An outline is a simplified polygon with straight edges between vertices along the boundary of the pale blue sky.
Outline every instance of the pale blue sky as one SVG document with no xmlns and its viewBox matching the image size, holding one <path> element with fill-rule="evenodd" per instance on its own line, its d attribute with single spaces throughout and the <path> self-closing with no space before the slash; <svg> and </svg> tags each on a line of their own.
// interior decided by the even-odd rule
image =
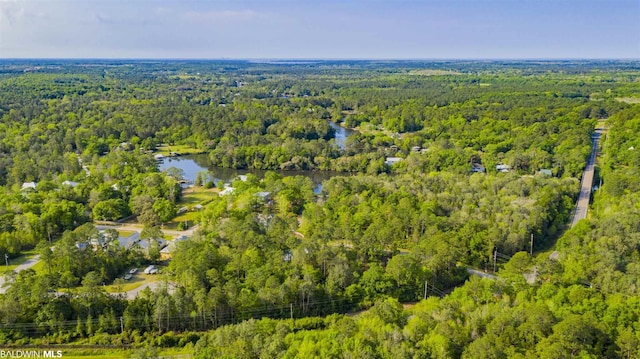
<svg viewBox="0 0 640 359">
<path fill-rule="evenodd" d="M 320 58 L 367 59 L 514 58 L 640 58 L 640 0 L 386 0 L 296 0 L 214 0 L 208 1 L 112 0 L 0 0 L 0 57 L 77 58 Z"/>
</svg>

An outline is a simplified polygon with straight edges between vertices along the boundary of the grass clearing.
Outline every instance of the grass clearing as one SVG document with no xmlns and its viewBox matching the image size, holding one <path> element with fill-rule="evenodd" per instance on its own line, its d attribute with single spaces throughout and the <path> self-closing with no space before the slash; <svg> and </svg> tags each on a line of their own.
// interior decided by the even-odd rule
<svg viewBox="0 0 640 359">
<path fill-rule="evenodd" d="M 623 98 L 615 98 L 616 101 L 623 102 L 631 104 L 636 104 L 640 103 L 640 98 L 638 97 L 625 97 Z"/>
<path fill-rule="evenodd" d="M 190 187 L 182 192 L 182 196 L 180 200 L 177 205 L 178 207 L 189 206 L 193 206 L 198 204 L 202 204 L 202 205 L 211 201 L 219 196 L 218 194 L 219 190 L 217 188 L 213 188 L 207 189 L 203 187 Z"/>
<path fill-rule="evenodd" d="M 40 261 L 33 266 L 30 268 L 33 270 L 38 274 L 44 273 L 46 269 L 43 261 Z"/>
<path fill-rule="evenodd" d="M 204 151 L 191 147 L 187 145 L 166 145 L 157 147 L 157 153 L 162 154 L 169 157 L 172 151 L 180 155 L 199 154 L 204 153 Z"/>
<path fill-rule="evenodd" d="M 187 212 L 174 218 L 168 223 L 164 224 L 164 228 L 171 230 L 178 230 L 178 225 L 185 222 L 191 226 L 195 224 L 198 221 L 200 212 Z"/>
<path fill-rule="evenodd" d="M 211 188 L 207 189 L 203 187 L 191 187 L 182 191 L 182 196 L 180 200 L 177 204 L 177 208 L 186 207 L 190 207 L 190 211 L 180 214 L 164 225 L 167 229 L 176 230 L 179 224 L 185 222 L 192 225 L 198 220 L 200 212 L 191 208 L 197 205 L 201 205 L 203 206 L 209 203 L 219 197 L 217 188 Z"/>
<path fill-rule="evenodd" d="M 178 222 L 192 221 L 196 221 L 198 218 L 199 212 L 198 212 L 192 211 L 194 212 L 188 212 L 174 218 L 173 221 Z"/>
</svg>

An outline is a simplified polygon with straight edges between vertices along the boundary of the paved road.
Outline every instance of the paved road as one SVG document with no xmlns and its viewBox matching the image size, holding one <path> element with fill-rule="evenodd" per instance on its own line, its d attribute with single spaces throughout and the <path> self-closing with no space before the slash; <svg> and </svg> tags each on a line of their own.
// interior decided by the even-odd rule
<svg viewBox="0 0 640 359">
<path fill-rule="evenodd" d="M 586 218 L 587 213 L 590 201 L 591 191 L 593 187 L 594 169 L 597 156 L 598 146 L 602 133 L 602 129 L 596 129 L 592 137 L 592 146 L 591 155 L 584 170 L 581 182 L 581 188 L 571 225 L 572 228 L 581 220 Z M 557 261 L 559 257 L 559 251 L 553 251 L 548 257 Z"/>
<path fill-rule="evenodd" d="M 571 225 L 572 228 L 581 220 L 586 218 L 587 213 L 590 201 L 591 192 L 593 187 L 593 182 L 595 167 L 595 162 L 597 157 L 599 141 L 602 134 L 602 129 L 597 128 L 592 136 L 592 145 L 591 154 L 583 173 L 581 181 L 581 188 Z M 497 276 L 486 273 L 475 269 L 467 268 L 468 272 L 472 275 L 475 275 L 486 278 L 497 279 Z M 525 278 L 528 283 L 534 283 L 537 276 L 537 267 L 534 265 L 532 273 L 525 274 Z M 556 250 L 549 255 L 550 258 L 557 260 L 559 253 Z"/>
<path fill-rule="evenodd" d="M 17 266 L 16 267 L 13 271 L 17 273 L 21 271 L 29 268 L 33 266 L 40 261 L 39 260 L 40 255 L 36 255 L 34 256 L 23 263 Z M 3 276 L 0 276 L 0 294 L 4 294 L 8 288 L 8 287 L 9 286 L 5 287 L 6 278 L 3 274 Z"/>
<path fill-rule="evenodd" d="M 597 128 L 592 136 L 592 148 L 591 155 L 584 170 L 581 182 L 581 188 L 574 215 L 571 225 L 572 228 L 581 220 L 586 218 L 589 205 L 591 192 L 593 187 L 593 183 L 595 162 L 597 156 L 598 144 L 603 130 Z"/>
</svg>

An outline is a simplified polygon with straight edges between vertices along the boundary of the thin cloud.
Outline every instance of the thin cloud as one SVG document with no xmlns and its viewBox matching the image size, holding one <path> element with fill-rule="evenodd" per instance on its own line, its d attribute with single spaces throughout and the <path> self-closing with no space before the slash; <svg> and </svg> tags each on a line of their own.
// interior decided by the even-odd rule
<svg viewBox="0 0 640 359">
<path fill-rule="evenodd" d="M 149 24 L 149 20 L 143 17 L 139 17 L 125 16 L 127 17 L 119 16 L 112 16 L 112 15 L 100 12 L 101 13 L 95 13 L 93 14 L 96 21 L 101 24 L 108 25 L 126 25 L 143 26 Z"/>
<path fill-rule="evenodd" d="M 6 19 L 9 24 L 14 24 L 18 20 L 25 16 L 25 9 L 23 5 L 22 6 L 22 1 L 8 0 L 0 0 L 0 19 Z"/>
</svg>

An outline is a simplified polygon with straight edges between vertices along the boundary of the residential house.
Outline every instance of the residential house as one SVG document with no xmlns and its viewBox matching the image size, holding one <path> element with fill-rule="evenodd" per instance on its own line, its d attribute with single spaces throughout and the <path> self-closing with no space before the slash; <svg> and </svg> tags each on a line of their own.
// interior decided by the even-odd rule
<svg viewBox="0 0 640 359">
<path fill-rule="evenodd" d="M 183 235 L 169 242 L 168 243 L 165 247 L 160 250 L 161 259 L 164 260 L 170 259 L 172 255 L 175 251 L 179 242 L 186 241 L 189 237 Z"/>
<path fill-rule="evenodd" d="M 399 162 L 403 160 L 402 158 L 398 157 L 386 157 L 385 160 L 385 164 L 389 166 L 390 166 Z"/>
<path fill-rule="evenodd" d="M 62 182 L 62 185 L 67 186 L 74 188 L 77 186 L 78 186 L 79 183 L 71 181 L 65 180 L 67 181 Z"/>
<path fill-rule="evenodd" d="M 37 183 L 35 182 L 26 182 L 22 184 L 21 189 L 22 190 L 35 190 L 37 185 Z"/>
<path fill-rule="evenodd" d="M 270 199 L 271 193 L 266 191 L 260 191 L 262 192 L 257 192 L 254 196 L 258 198 L 264 202 L 270 202 Z"/>
<path fill-rule="evenodd" d="M 231 187 L 225 187 L 225 189 L 220 192 L 219 191 L 219 196 L 225 196 L 231 194 L 235 191 L 235 188 Z"/>
</svg>

